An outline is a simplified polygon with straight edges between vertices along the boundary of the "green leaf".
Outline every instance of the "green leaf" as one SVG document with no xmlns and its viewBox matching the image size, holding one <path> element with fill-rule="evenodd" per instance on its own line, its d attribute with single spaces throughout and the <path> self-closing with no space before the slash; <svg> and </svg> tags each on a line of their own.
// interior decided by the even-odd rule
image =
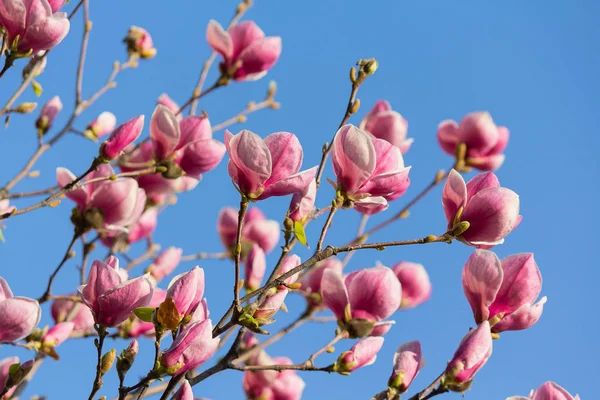
<svg viewBox="0 0 600 400">
<path fill-rule="evenodd" d="M 40 97 L 43 91 L 43 89 L 42 85 L 38 82 L 34 80 L 31 83 L 32 87 L 34 92 L 37 97 Z"/>
<path fill-rule="evenodd" d="M 294 234 L 297 240 L 303 245 L 308 247 L 307 242 L 306 236 L 303 224 L 301 222 L 295 221 L 294 224 Z"/>
<path fill-rule="evenodd" d="M 20 363 L 14 363 L 16 364 L 12 364 L 9 368 L 9 376 L 13 376 L 20 367 Z"/>
<path fill-rule="evenodd" d="M 151 307 L 141 307 L 134 310 L 134 314 L 141 320 L 145 322 L 152 322 L 153 318 L 153 314 L 155 310 L 155 308 Z"/>
</svg>

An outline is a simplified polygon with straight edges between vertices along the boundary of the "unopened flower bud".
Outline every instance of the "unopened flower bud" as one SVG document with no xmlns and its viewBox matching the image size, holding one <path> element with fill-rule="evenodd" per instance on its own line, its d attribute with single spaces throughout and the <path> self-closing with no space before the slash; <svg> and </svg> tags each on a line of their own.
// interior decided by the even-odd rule
<svg viewBox="0 0 600 400">
<path fill-rule="evenodd" d="M 102 356 L 101 363 L 101 367 L 100 371 L 102 375 L 106 374 L 112 367 L 114 363 L 116 356 L 116 349 L 112 349 L 106 353 Z"/>
<path fill-rule="evenodd" d="M 37 103 L 33 102 L 24 102 L 18 106 L 13 109 L 12 110 L 12 111 L 17 113 L 26 114 L 30 113 L 35 110 L 36 106 L 37 108 Z"/>
</svg>

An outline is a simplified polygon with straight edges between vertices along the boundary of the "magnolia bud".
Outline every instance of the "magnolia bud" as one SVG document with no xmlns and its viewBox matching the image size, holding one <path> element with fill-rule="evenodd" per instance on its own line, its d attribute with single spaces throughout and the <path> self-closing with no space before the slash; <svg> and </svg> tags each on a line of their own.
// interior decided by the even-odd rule
<svg viewBox="0 0 600 400">
<path fill-rule="evenodd" d="M 13 109 L 12 110 L 12 111 L 17 113 L 26 114 L 30 113 L 35 110 L 36 106 L 37 108 L 37 103 L 33 102 L 24 102 L 18 106 Z"/>
<path fill-rule="evenodd" d="M 100 371 L 101 375 L 103 375 L 107 373 L 112 367 L 114 363 L 116 356 L 116 349 L 112 349 L 106 353 L 102 356 L 101 363 L 101 367 Z"/>
</svg>

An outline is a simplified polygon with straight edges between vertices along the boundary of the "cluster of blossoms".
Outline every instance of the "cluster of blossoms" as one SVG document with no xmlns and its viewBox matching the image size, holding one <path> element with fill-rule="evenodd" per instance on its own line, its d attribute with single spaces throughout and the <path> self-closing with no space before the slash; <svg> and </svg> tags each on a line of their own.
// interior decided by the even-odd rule
<svg viewBox="0 0 600 400">
<path fill-rule="evenodd" d="M 57 347 L 71 337 L 95 336 L 99 359 L 91 399 L 100 388 L 103 376 L 115 364 L 120 379 L 119 398 L 167 375 L 175 383 L 215 355 L 227 330 L 241 325 L 235 344 L 218 366 L 244 371 L 243 390 L 249 400 L 300 400 L 306 384 L 295 370 L 312 369 L 348 375 L 374 363 L 395 320 L 390 319 L 397 311 L 411 309 L 429 300 L 433 287 L 424 265 L 403 260 L 390 268 L 381 264 L 345 273 L 346 263 L 320 247 L 336 209 L 354 209 L 365 217 L 384 211 L 410 188 L 409 168 L 403 160 L 412 145 L 407 120 L 386 101 L 379 100 L 356 127 L 344 120 L 331 143 L 323 148 L 323 164 L 302 170 L 304 151 L 296 134 L 278 131 L 263 138 L 244 128 L 235 135 L 226 129 L 223 142 L 213 138 L 213 128 L 206 114 L 182 117 L 182 110 L 201 95 L 197 93 L 182 107 L 165 94 L 159 97 L 149 122 L 149 139 L 138 142 L 146 121 L 143 114 L 120 124 L 112 112 L 102 112 L 78 133 L 100 144 L 92 165 L 81 177 L 60 166 L 55 172 L 60 192 L 75 203 L 71 216 L 75 238 L 88 240 L 91 232 L 111 251 L 107 260 L 94 260 L 87 274 L 83 266 L 79 292 L 53 298 L 50 310 L 54 325 L 40 329 L 41 303 L 50 300 L 51 278 L 47 293 L 38 300 L 13 295 L 8 283 L 0 276 L 0 343 L 18 343 L 42 355 L 58 359 Z M 490 250 L 501 243 L 521 222 L 519 195 L 501 185 L 493 171 L 502 165 L 509 136 L 508 128 L 496 125 L 487 111 L 465 115 L 461 122 L 445 121 L 438 126 L 437 138 L 443 151 L 455 157 L 455 166 L 447 173 L 441 199 L 448 229 L 441 237 L 425 237 L 421 243 L 457 240 L 474 248 L 462 271 L 462 287 L 474 318 L 474 327 L 464 336 L 437 383 L 439 392 L 465 392 L 492 355 L 493 342 L 503 332 L 528 329 L 540 320 L 547 297 L 538 300 L 542 286 L 541 273 L 531 253 L 514 254 L 501 260 Z M 219 165 L 227 152 L 227 170 L 241 198 L 240 209 L 222 208 L 215 228 L 225 249 L 224 257 L 235 262 L 236 278 L 229 324 L 213 326 L 205 297 L 205 271 L 197 266 L 174 277 L 164 290 L 158 286 L 179 267 L 184 250 L 171 246 L 159 253 L 151 242 L 161 210 L 178 194 L 196 189 L 203 176 Z M 313 361 L 320 353 L 336 351 L 329 344 L 303 364 L 294 364 L 289 357 L 270 357 L 258 338 L 280 310 L 287 311 L 286 297 L 293 292 L 303 295 L 307 302 L 306 317 L 329 309 L 337 322 L 336 340 L 359 339 L 328 367 L 316 368 Z M 39 75 L 45 66 L 45 51 L 60 43 L 69 31 L 69 19 L 60 11 L 65 0 L 0 0 L 0 17 L 9 68 L 16 59 L 32 57 L 23 76 Z M 234 82 L 258 80 L 277 62 L 281 52 L 281 38 L 267 36 L 253 21 L 242 21 L 224 29 L 217 21 L 209 22 L 205 37 L 215 53 L 221 56 L 220 75 L 212 89 Z M 317 216 L 315 203 L 323 166 L 330 153 L 333 167 L 335 195 L 315 253 L 304 264 L 298 254 L 291 254 L 292 238 L 306 244 L 304 226 Z M 425 364 L 420 341 L 403 343 L 395 352 L 384 398 L 396 399 L 408 389 Z M 127 388 L 122 384 L 139 351 L 138 337 L 154 337 L 157 351 L 150 373 L 137 385 Z M 0 360 L 0 399 L 9 399 L 33 367 L 33 360 L 21 363 L 15 356 Z M 151 35 L 141 27 L 131 27 L 125 39 L 130 63 L 157 55 Z M 114 254 L 126 253 L 131 245 L 147 239 L 150 263 L 143 274 L 132 278 Z M 62 111 L 63 103 L 57 95 L 43 106 L 35 124 L 41 141 Z M 557 384 L 547 381 L 527 397 L 517 396 L 506 400 L 578 400 Z M 280 196 L 291 196 L 283 224 L 267 218 L 256 204 Z M 133 339 L 118 357 L 114 349 L 101 355 L 106 336 Z M 266 282 L 267 257 L 280 243 L 282 230 L 285 241 L 283 254 Z M 174 396 L 180 400 L 193 400 L 191 380 L 185 380 Z M 17 210 L 7 199 L 0 197 L 0 221 Z M 360 64 L 360 80 L 375 71 L 376 64 L 371 60 Z M 462 174 L 473 169 L 482 171 L 466 182 Z M 161 341 L 169 333 L 173 341 L 161 351 Z M 254 301 L 238 298 L 242 287 Z M 360 103 L 353 102 L 348 108 L 354 115 Z M 85 258 L 94 248 L 84 246 Z M 354 68 L 351 73 L 353 85 L 357 79 Z"/>
</svg>

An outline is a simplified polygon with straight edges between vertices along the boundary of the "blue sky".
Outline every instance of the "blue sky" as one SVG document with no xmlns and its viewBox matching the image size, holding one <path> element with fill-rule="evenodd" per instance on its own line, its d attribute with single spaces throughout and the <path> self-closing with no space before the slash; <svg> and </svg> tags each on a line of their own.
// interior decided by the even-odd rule
<svg viewBox="0 0 600 400">
<path fill-rule="evenodd" d="M 360 89 L 362 109 L 352 121 L 355 125 L 377 99 L 387 99 L 409 122 L 409 135 L 416 141 L 404 160 L 411 169 L 412 184 L 405 196 L 393 202 L 387 216 L 400 208 L 427 183 L 438 169 L 450 167 L 452 160 L 439 149 L 435 135 L 437 124 L 443 119 L 459 119 L 470 111 L 489 110 L 496 121 L 512 130 L 505 163 L 497 174 L 501 183 L 519 193 L 524 221 L 495 251 L 501 257 L 519 252 L 534 252 L 545 282 L 541 293 L 549 298 L 540 322 L 527 331 L 505 333 L 494 345 L 494 354 L 465 397 L 469 399 L 503 399 L 510 395 L 523 394 L 551 379 L 585 399 L 595 398 L 600 350 L 596 337 L 599 326 L 593 307 L 599 274 L 594 250 L 598 219 L 595 208 L 599 194 L 597 162 L 600 97 L 600 54 L 596 49 L 600 28 L 596 21 L 600 5 L 592 1 L 531 0 L 526 2 L 432 1 L 296 1 L 258 0 L 246 17 L 255 20 L 267 34 L 283 36 L 283 55 L 267 77 L 257 82 L 231 85 L 200 102 L 215 124 L 241 111 L 250 100 L 261 100 L 270 79 L 278 81 L 280 110 L 253 113 L 243 126 L 263 136 L 282 129 L 297 134 L 305 150 L 304 167 L 318 164 L 322 144 L 332 136 L 343 113 L 349 92 L 348 69 L 359 58 L 376 57 L 381 67 Z M 227 24 L 236 1 L 204 2 L 185 0 L 166 6 L 142 0 L 91 2 L 92 30 L 84 83 L 84 96 L 90 96 L 107 78 L 113 61 L 125 58 L 121 41 L 131 23 L 149 29 L 158 49 L 157 57 L 118 77 L 118 87 L 104 96 L 75 125 L 81 128 L 98 113 L 109 109 L 121 122 L 139 114 L 151 115 L 156 98 L 165 91 L 182 104 L 190 95 L 202 64 L 211 52 L 204 39 L 206 23 L 212 18 Z M 404 259 L 425 264 L 433 283 L 432 299 L 418 308 L 395 314 L 396 325 L 386 337 L 378 362 L 347 377 L 313 372 L 304 373 L 306 399 L 346 398 L 365 399 L 385 388 L 395 349 L 408 340 L 421 339 L 427 364 L 413 384 L 413 390 L 422 389 L 438 375 L 473 321 L 460 284 L 461 269 L 472 250 L 458 242 L 449 246 L 437 244 L 356 253 L 348 269 L 371 267 L 378 261 L 390 266 Z M 6 243 L 0 246 L 0 275 L 7 279 L 16 294 L 37 297 L 44 291 L 48 276 L 62 256 L 71 234 L 68 200 L 55 209 L 45 209 L 7 221 Z M 214 227 L 220 207 L 238 204 L 224 163 L 206 176 L 195 191 L 180 195 L 178 207 L 171 207 L 160 216 L 156 243 L 182 247 L 185 253 L 222 251 Z M 50 399 L 87 397 L 94 374 L 92 341 L 77 340 L 60 347 L 61 362 L 46 361 L 25 395 L 47 394 Z M 77 17 L 68 38 L 51 54 L 45 74 L 38 80 L 44 85 L 42 103 L 58 93 L 66 107 L 55 126 L 63 125 L 74 101 L 75 73 L 82 23 Z M 40 178 L 23 181 L 16 190 L 33 190 L 53 185 L 56 165 L 82 172 L 97 151 L 97 145 L 73 136 L 67 138 L 39 161 Z M 438 188 L 413 209 L 410 217 L 374 235 L 371 240 L 408 239 L 444 231 L 445 223 Z M 1 184 L 16 173 L 36 146 L 33 119 L 15 115 L 8 129 L 0 129 Z M 331 337 L 334 325 L 307 325 L 271 347 L 269 353 L 302 361 Z M 217 320 L 230 302 L 232 263 L 206 260 L 207 297 L 213 318 Z M 218 400 L 243 398 L 240 372 L 224 372 L 194 388 L 195 395 Z M 345 244 L 358 225 L 359 214 L 349 209 L 337 215 L 327 242 Z M 77 277 L 75 262 L 68 263 L 54 286 L 58 293 L 73 292 Z M 151 364 L 152 342 L 146 340 L 128 382 L 145 373 Z M 271 218 L 281 220 L 290 199 L 271 199 L 259 206 Z M 290 297 L 288 314 L 279 313 L 273 332 L 302 312 L 302 298 Z M 0 102 L 12 93 L 19 75 L 17 67 L 0 81 Z M 108 373 L 102 394 L 115 395 L 116 372 Z M 334 191 L 323 186 L 317 204 L 328 205 Z M 0 358 L 15 354 L 26 357 L 26 352 L 2 345 Z M 318 235 L 316 224 L 307 230 L 314 247 Z M 335 358 L 327 354 L 318 362 L 325 365 Z M 108 344 L 122 350 L 127 344 L 123 341 Z M 350 348 L 351 342 L 337 345 L 338 352 Z M 305 259 L 311 252 L 299 248 L 298 254 Z M 43 324 L 51 321 L 44 306 Z M 35 100 L 29 90 L 21 100 Z M 386 217 L 386 213 L 373 218 L 372 224 Z M 180 271 L 192 268 L 193 264 L 181 264 Z"/>
</svg>

